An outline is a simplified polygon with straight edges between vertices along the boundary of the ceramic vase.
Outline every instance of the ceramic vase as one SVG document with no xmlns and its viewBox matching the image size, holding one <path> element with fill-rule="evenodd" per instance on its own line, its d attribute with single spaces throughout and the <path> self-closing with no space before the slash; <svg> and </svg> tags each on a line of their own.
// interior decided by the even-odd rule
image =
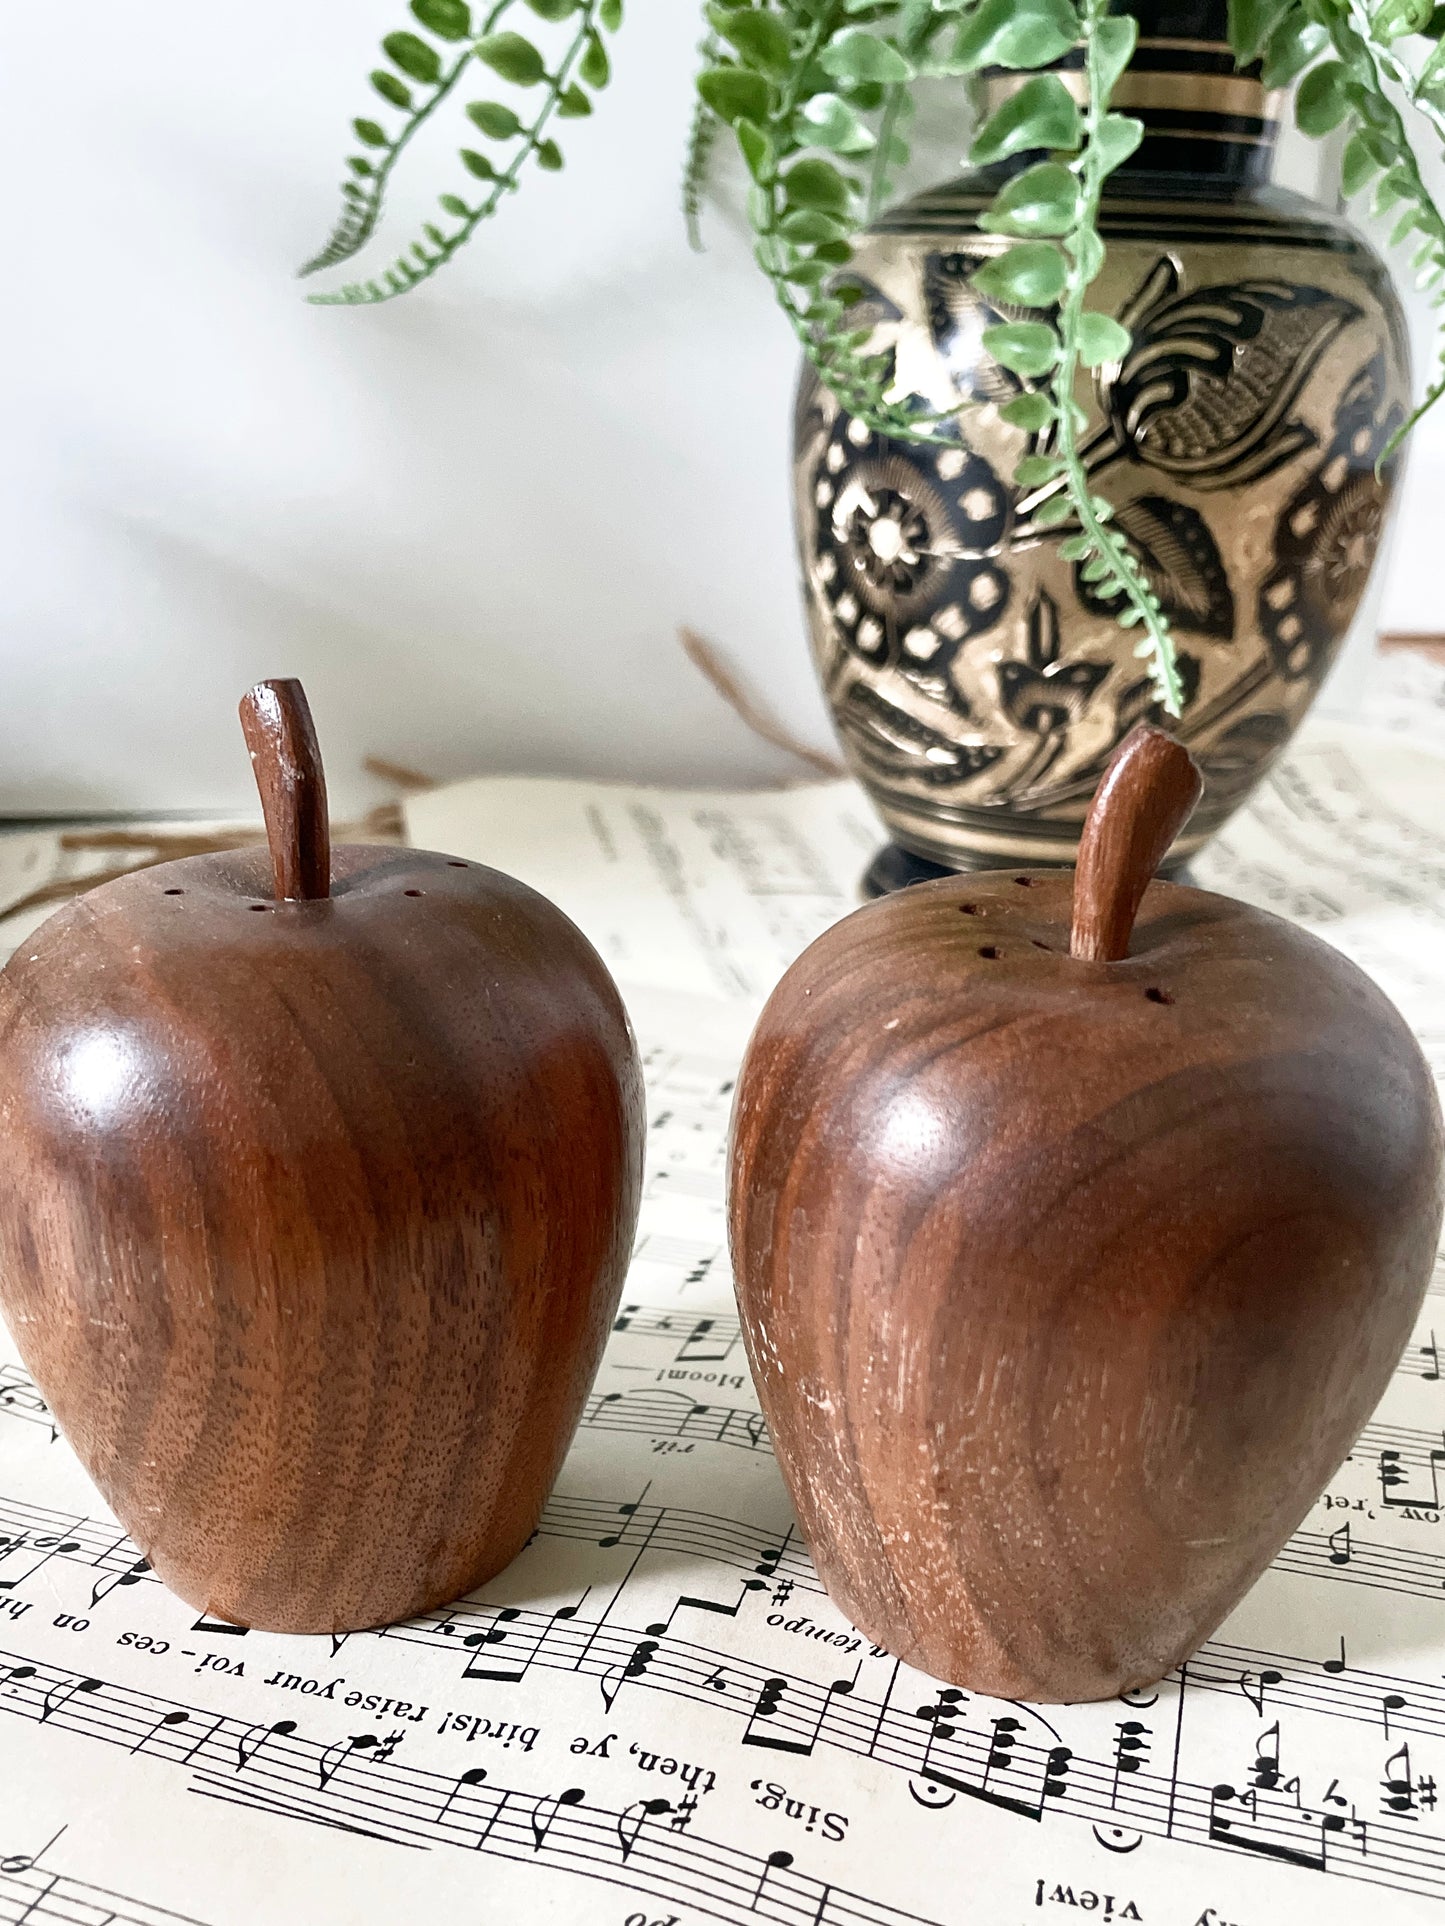
<svg viewBox="0 0 1445 1926">
<path fill-rule="evenodd" d="M 1206 841 L 1260 780 L 1302 719 L 1347 634 L 1383 538 L 1396 464 L 1375 465 L 1408 406 L 1410 358 L 1401 310 L 1380 258 L 1344 219 L 1268 182 L 1281 102 L 1252 69 L 1237 74 L 1216 0 L 1140 0 L 1140 42 L 1113 104 L 1145 122 L 1140 149 L 1112 176 L 1100 223 L 1108 258 L 1089 301 L 1128 324 L 1134 340 L 1125 358 L 1079 379 L 1088 472 L 1142 559 L 1173 626 L 1187 702 L 1179 733 L 1205 771 L 1205 799 L 1174 855 L 1181 862 Z M 1037 520 L 1059 484 L 1020 491 L 1009 482 L 1020 456 L 1042 446 L 998 413 L 1026 384 L 983 350 L 987 327 L 1027 316 L 976 291 L 974 273 L 1007 243 L 976 224 L 1006 173 L 1039 157 L 1027 154 L 1006 168 L 969 172 L 890 211 L 863 238 L 847 276 L 863 290 L 859 319 L 893 358 L 896 387 L 955 417 L 942 447 L 881 438 L 843 410 L 805 368 L 796 416 L 796 514 L 813 653 L 845 752 L 894 839 L 869 874 L 875 891 L 945 869 L 1072 863 L 1090 797 L 1113 748 L 1138 720 L 1163 720 L 1133 634 L 1059 550 L 1076 525 Z M 986 112 L 1025 75 L 985 76 L 979 110 Z M 1058 70 L 1081 93 L 1079 56 Z"/>
</svg>

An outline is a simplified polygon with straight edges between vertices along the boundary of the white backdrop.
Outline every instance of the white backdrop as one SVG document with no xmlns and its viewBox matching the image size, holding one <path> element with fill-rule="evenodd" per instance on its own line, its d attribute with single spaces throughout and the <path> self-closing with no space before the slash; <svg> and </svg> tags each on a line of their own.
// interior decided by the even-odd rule
<svg viewBox="0 0 1445 1926">
<path fill-rule="evenodd" d="M 371 110 L 365 78 L 380 34 L 405 23 L 402 0 L 261 0 L 211 9 L 178 0 L 7 9 L 0 74 L 6 296 L 0 312 L 0 812 L 250 805 L 249 773 L 234 715 L 240 690 L 267 673 L 304 676 L 322 729 L 336 806 L 349 813 L 380 793 L 359 771 L 367 751 L 443 776 L 533 768 L 705 782 L 772 778 L 793 766 L 749 737 L 681 658 L 674 632 L 683 621 L 707 633 L 798 733 L 822 745 L 828 730 L 806 656 L 791 553 L 786 470 L 794 349 L 754 269 L 735 212 L 711 211 L 707 255 L 688 251 L 677 208 L 698 21 L 687 0 L 635 0 L 615 48 L 616 79 L 594 121 L 566 124 L 567 171 L 539 176 L 435 283 L 403 300 L 363 312 L 307 307 L 292 272 L 330 230 L 350 116 Z M 1432 546 L 1445 470 L 1445 420 L 1416 449 L 1383 610 L 1389 627 L 1440 628 Z M 413 155 L 384 238 L 399 246 L 457 174 L 448 131 Z"/>
</svg>

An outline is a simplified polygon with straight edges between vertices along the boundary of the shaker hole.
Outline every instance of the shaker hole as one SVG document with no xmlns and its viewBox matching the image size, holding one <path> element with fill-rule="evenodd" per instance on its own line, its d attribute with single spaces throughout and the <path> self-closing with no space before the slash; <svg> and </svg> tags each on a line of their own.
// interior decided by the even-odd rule
<svg viewBox="0 0 1445 1926">
<path fill-rule="evenodd" d="M 422 896 L 424 892 L 419 889 L 413 888 L 408 888 L 403 893 L 409 897 L 418 897 Z"/>
<path fill-rule="evenodd" d="M 168 887 L 162 892 L 169 896 L 178 896 L 183 894 L 184 890 L 179 887 Z"/>
<path fill-rule="evenodd" d="M 1152 1002 L 1162 1005 L 1173 1005 L 1175 998 L 1159 987 L 1149 987 L 1145 992 L 1146 998 Z"/>
<path fill-rule="evenodd" d="M 989 960 L 997 960 L 1000 955 L 999 949 L 993 945 L 986 945 L 979 948 L 978 955 L 982 958 Z"/>
</svg>

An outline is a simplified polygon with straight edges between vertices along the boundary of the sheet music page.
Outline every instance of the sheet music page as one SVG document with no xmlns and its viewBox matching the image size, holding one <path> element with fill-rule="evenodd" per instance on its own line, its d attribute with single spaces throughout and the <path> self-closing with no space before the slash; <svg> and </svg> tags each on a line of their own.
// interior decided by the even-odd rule
<svg viewBox="0 0 1445 1926">
<path fill-rule="evenodd" d="M 473 1597 L 386 1632 L 291 1639 L 209 1623 L 165 1592 L 99 1501 L 8 1346 L 0 1370 L 0 1918 L 106 1926 L 337 1926 L 361 1921 L 558 1922 L 560 1926 L 948 1926 L 1138 1920 L 1157 1926 L 1265 1926 L 1432 1919 L 1445 1899 L 1445 1382 L 1445 1275 L 1439 1275 L 1387 1397 L 1346 1463 L 1269 1573 L 1182 1673 L 1123 1702 L 1037 1708 L 943 1687 L 868 1644 L 825 1599 L 799 1538 L 748 1378 L 724 1250 L 725 1127 L 739 1056 L 757 1002 L 813 932 L 846 910 L 877 833 L 862 797 L 846 783 L 745 798 L 494 780 L 412 803 L 412 837 L 508 867 L 554 893 L 600 944 L 623 980 L 647 1064 L 650 1152 L 636 1253 L 605 1362 L 537 1536 L 511 1568 Z M 1445 882 L 1439 826 L 1445 767 L 1420 741 L 1319 724 L 1198 866 L 1199 878 L 1306 921 L 1377 975 L 1444 1063 Z M 591 869 L 610 843 L 605 884 Z"/>
</svg>

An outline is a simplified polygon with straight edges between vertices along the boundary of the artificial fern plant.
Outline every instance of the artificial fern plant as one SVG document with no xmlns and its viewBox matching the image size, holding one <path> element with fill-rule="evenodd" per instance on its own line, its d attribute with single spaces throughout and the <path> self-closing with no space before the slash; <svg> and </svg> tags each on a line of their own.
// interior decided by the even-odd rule
<svg viewBox="0 0 1445 1926">
<path fill-rule="evenodd" d="M 694 239 L 709 157 L 721 129 L 730 129 L 748 170 L 756 260 L 815 370 L 843 407 L 878 432 L 915 441 L 955 439 L 957 421 L 892 388 L 892 357 L 870 352 L 871 329 L 851 325 L 850 239 L 879 206 L 908 154 L 907 131 L 916 81 L 1001 68 L 1032 73 L 976 131 L 968 158 L 977 165 L 1011 164 L 981 225 L 1013 243 L 974 276 L 982 293 L 1039 315 L 987 329 L 983 346 L 1029 385 L 1002 412 L 1034 440 L 1015 477 L 1022 486 L 1063 483 L 1036 519 L 1079 524 L 1061 550 L 1136 629 L 1164 708 L 1178 716 L 1183 697 L 1166 615 L 1104 498 L 1091 489 L 1077 441 L 1085 419 L 1074 393 L 1078 371 L 1118 361 L 1131 345 L 1127 329 L 1087 303 L 1106 254 L 1097 222 L 1105 180 L 1138 146 L 1143 124 L 1110 108 L 1110 97 L 1136 46 L 1136 19 L 1104 0 L 719 0 L 709 6 L 684 178 L 684 213 Z M 440 216 L 379 276 L 312 297 L 325 304 L 387 301 L 433 275 L 516 190 L 528 166 L 560 170 L 562 123 L 587 118 L 611 74 L 610 41 L 622 25 L 624 0 L 409 0 L 414 25 L 386 36 L 371 82 L 385 118 L 358 117 L 340 221 L 305 273 L 336 267 L 374 236 L 392 173 L 418 129 L 445 106 L 468 125 L 457 186 L 439 197 Z M 1295 117 L 1311 136 L 1348 126 L 1342 184 L 1351 197 L 1374 185 L 1374 214 L 1393 211 L 1392 245 L 1412 244 L 1417 283 L 1445 303 L 1445 223 L 1423 181 L 1405 117 L 1445 147 L 1445 8 L 1423 0 L 1230 0 L 1230 40 L 1240 66 L 1258 61 L 1267 88 L 1299 82 Z M 1087 88 L 1082 108 L 1050 65 L 1082 45 Z M 1445 392 L 1445 362 L 1395 441 Z"/>
</svg>

